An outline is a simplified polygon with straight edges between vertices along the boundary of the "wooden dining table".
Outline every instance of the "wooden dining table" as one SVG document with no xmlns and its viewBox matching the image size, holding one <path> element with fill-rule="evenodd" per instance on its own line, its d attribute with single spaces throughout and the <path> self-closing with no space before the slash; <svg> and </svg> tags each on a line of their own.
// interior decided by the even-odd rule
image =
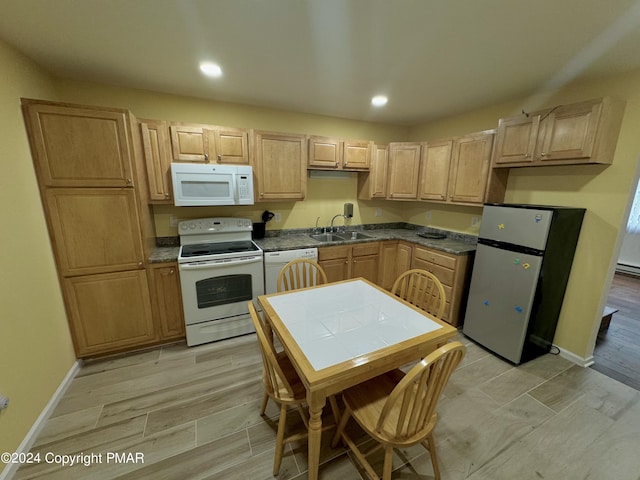
<svg viewBox="0 0 640 480">
<path fill-rule="evenodd" d="M 446 342 L 456 334 L 456 328 L 419 309 L 363 278 L 359 278 L 291 291 L 259 296 L 258 300 L 269 324 L 277 336 L 306 388 L 309 413 L 308 452 L 308 479 L 318 479 L 322 424 L 322 412 L 328 397 L 376 376 L 422 358 Z"/>
</svg>

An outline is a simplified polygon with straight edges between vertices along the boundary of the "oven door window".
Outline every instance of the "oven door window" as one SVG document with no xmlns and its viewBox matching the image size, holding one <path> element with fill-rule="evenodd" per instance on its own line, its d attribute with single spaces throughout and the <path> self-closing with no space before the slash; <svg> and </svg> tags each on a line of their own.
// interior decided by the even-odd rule
<svg viewBox="0 0 640 480">
<path fill-rule="evenodd" d="M 251 300 L 253 298 L 252 285 L 252 276 L 249 274 L 236 274 L 209 278 L 202 280 L 196 281 L 196 293 L 198 308 L 200 309 Z"/>
</svg>

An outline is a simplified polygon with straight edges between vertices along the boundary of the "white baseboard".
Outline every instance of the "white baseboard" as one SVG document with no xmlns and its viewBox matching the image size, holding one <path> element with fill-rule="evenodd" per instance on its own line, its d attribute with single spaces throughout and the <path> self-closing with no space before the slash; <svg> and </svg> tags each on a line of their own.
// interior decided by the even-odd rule
<svg viewBox="0 0 640 480">
<path fill-rule="evenodd" d="M 594 358 L 592 355 L 588 357 L 581 357 L 575 354 L 556 345 L 552 345 L 560 351 L 559 355 L 564 358 L 576 364 L 586 368 L 594 364 Z"/>
<path fill-rule="evenodd" d="M 616 272 L 618 272 L 636 276 L 640 276 L 640 267 L 633 265 L 626 264 L 622 264 L 618 263 L 616 266 Z"/>
<path fill-rule="evenodd" d="M 36 420 L 16 451 L 16 453 L 26 453 L 30 450 L 38 435 L 43 428 L 46 421 L 50 416 L 75 377 L 82 363 L 80 360 L 76 360 L 43 410 Z M 4 469 L 0 472 L 0 480 L 10 480 L 16 472 L 19 466 L 18 464 L 7 464 Z"/>
</svg>

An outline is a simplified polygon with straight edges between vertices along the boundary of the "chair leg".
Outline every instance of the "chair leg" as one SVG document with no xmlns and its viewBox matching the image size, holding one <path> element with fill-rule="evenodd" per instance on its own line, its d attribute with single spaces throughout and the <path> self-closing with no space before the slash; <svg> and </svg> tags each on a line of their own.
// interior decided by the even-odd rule
<svg viewBox="0 0 640 480">
<path fill-rule="evenodd" d="M 273 476 L 277 476 L 278 474 L 282 458 L 284 443 L 284 434 L 286 426 L 287 405 L 281 404 L 277 435 L 276 446 L 274 457 Z"/>
<path fill-rule="evenodd" d="M 393 447 L 385 446 L 384 462 L 383 471 L 383 475 L 382 480 L 390 480 L 391 478 L 392 469 Z"/>
<path fill-rule="evenodd" d="M 430 455 L 434 472 L 434 480 L 440 480 L 440 473 L 436 451 L 435 445 L 435 441 L 432 432 L 426 438 L 427 449 L 429 450 Z"/>
<path fill-rule="evenodd" d="M 260 412 L 260 414 L 262 417 L 265 413 L 267 405 L 269 399 L 269 395 L 265 392 L 264 394 Z"/>
<path fill-rule="evenodd" d="M 350 419 L 351 412 L 348 408 L 344 408 L 346 409 L 342 415 L 335 434 L 332 440 L 331 445 L 332 448 L 335 448 L 340 440 L 344 429 L 348 420 Z"/>
</svg>

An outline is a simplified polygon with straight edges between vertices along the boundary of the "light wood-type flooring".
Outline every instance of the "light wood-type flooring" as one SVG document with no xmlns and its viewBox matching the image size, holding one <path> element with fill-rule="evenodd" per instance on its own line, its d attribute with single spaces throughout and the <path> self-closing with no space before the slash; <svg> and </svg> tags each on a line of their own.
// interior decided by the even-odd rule
<svg viewBox="0 0 640 480">
<path fill-rule="evenodd" d="M 261 362 L 255 334 L 192 348 L 177 345 L 84 365 L 41 432 L 32 451 L 41 455 L 66 454 L 103 455 L 102 462 L 70 467 L 44 463 L 20 468 L 14 478 L 71 479 L 245 479 L 250 480 L 271 479 L 277 410 L 271 402 L 265 419 L 258 414 L 262 397 Z M 439 420 L 435 432 L 443 479 L 499 480 L 582 479 L 640 480 L 640 392 L 591 369 L 579 367 L 557 356 L 547 355 L 515 368 L 459 335 L 460 340 L 469 346 L 467 356 L 452 378 L 439 405 Z M 360 472 L 344 449 L 329 448 L 330 430 L 323 438 L 320 478 L 334 480 L 361 479 Z M 394 479 L 433 479 L 433 473 L 428 454 L 422 447 L 413 447 L 394 454 Z M 306 479 L 306 441 L 286 447 L 279 479 Z M 142 454 L 145 463 L 106 463 L 108 452 Z M 292 411 L 292 428 L 302 423 Z M 382 457 L 373 462 L 381 468 Z"/>
<path fill-rule="evenodd" d="M 640 277 L 616 273 L 614 277 L 606 304 L 619 310 L 612 318 L 609 328 L 599 332 L 594 352 L 594 359 L 595 363 L 592 368 L 634 388 L 640 391 Z"/>
</svg>

